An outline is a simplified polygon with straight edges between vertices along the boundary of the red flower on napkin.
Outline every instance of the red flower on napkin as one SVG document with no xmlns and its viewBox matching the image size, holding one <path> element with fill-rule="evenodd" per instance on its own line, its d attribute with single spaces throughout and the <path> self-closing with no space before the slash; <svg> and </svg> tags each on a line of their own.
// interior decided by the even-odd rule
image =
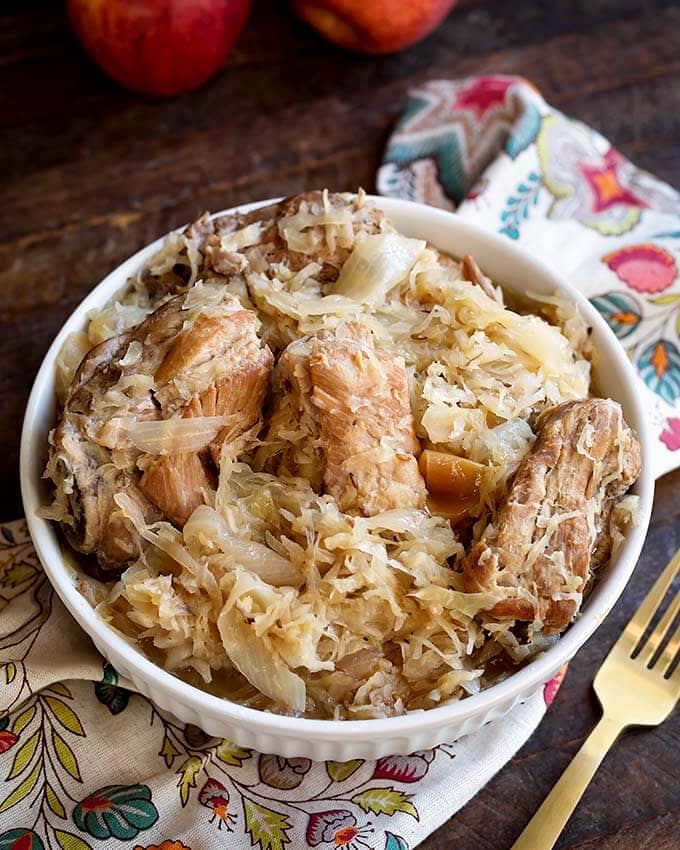
<svg viewBox="0 0 680 850">
<path fill-rule="evenodd" d="M 231 824 L 237 819 L 229 811 L 229 805 L 230 799 L 228 791 L 222 783 L 214 779 L 209 778 L 199 793 L 199 800 L 200 804 L 212 810 L 213 814 L 211 818 L 211 822 L 217 820 L 218 829 L 221 829 L 222 824 L 225 824 L 227 831 L 233 831 Z"/>
<path fill-rule="evenodd" d="M 567 665 L 564 665 L 557 674 L 544 685 L 543 694 L 544 700 L 547 707 L 551 705 L 561 685 L 566 674 Z"/>
<path fill-rule="evenodd" d="M 668 428 L 663 431 L 660 435 L 660 440 L 665 444 L 669 451 L 675 451 L 680 450 L 680 418 L 675 418 L 669 417 L 667 421 Z"/>
<path fill-rule="evenodd" d="M 11 748 L 18 740 L 18 736 L 13 732 L 9 730 L 2 730 L 0 733 L 0 754 L 5 752 Z"/>
<path fill-rule="evenodd" d="M 359 848 L 368 848 L 362 837 L 373 831 L 368 825 L 359 826 L 356 817 L 348 810 L 342 808 L 311 814 L 306 831 L 307 844 L 311 847 L 325 846 L 335 848 L 345 848 L 345 850 L 359 850 Z"/>
<path fill-rule="evenodd" d="M 645 293 L 656 293 L 666 290 L 673 282 L 677 273 L 677 268 L 673 255 L 666 250 L 656 245 L 649 243 L 627 246 L 610 253 L 603 257 L 603 261 L 616 273 L 617 277 L 635 291 Z"/>
<path fill-rule="evenodd" d="M 425 776 L 429 768 L 430 763 L 435 759 L 435 752 L 431 750 L 425 750 L 406 755 L 397 755 L 389 756 L 378 759 L 373 776 L 373 778 L 388 779 L 408 783 L 417 782 Z"/>
</svg>

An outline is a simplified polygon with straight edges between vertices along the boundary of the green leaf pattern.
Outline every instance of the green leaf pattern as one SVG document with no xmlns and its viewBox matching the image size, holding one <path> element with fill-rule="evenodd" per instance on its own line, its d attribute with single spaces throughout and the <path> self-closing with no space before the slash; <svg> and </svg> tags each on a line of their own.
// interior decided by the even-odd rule
<svg viewBox="0 0 680 850">
<path fill-rule="evenodd" d="M 605 294 L 591 298 L 591 302 L 608 324 L 619 340 L 623 340 L 635 333 L 643 319 L 643 309 L 637 299 L 628 292 L 610 292 Z"/>
<path fill-rule="evenodd" d="M 73 699 L 70 689 L 61 683 L 52 683 L 40 693 L 32 696 L 7 717 L 7 726 L 18 739 L 11 751 L 7 753 L 7 763 L 0 762 L 0 769 L 4 778 L 3 795 L 0 801 L 0 816 L 16 822 L 18 816 L 13 812 L 32 810 L 32 829 L 19 830 L 16 840 L 26 842 L 17 846 L 35 847 L 40 840 L 47 847 L 57 846 L 75 850 L 81 846 L 77 837 L 68 838 L 69 834 L 60 829 L 59 824 L 67 819 L 67 807 L 75 801 L 73 790 L 82 783 L 79 761 L 74 748 L 75 742 L 86 739 L 86 731 L 81 720 L 72 705 L 67 704 Z"/>
<path fill-rule="evenodd" d="M 31 829 L 17 828 L 6 831 L 0 834 L 0 850 L 14 850 L 19 847 L 23 850 L 44 850 L 44 845 L 40 837 Z"/>
<path fill-rule="evenodd" d="M 135 785 L 129 786 L 113 785 L 99 789 L 81 801 L 73 811 L 73 821 L 79 829 L 97 839 L 117 838 L 122 841 L 136 838 L 139 832 L 148 829 L 155 824 L 159 817 L 157 809 L 151 799 L 151 791 L 147 785 Z"/>
<path fill-rule="evenodd" d="M 499 232 L 514 240 L 519 239 L 522 223 L 529 218 L 532 208 L 536 206 L 540 197 L 541 177 L 536 171 L 530 171 L 525 179 L 518 184 L 513 194 L 507 198 L 504 209 L 501 213 L 500 217 L 502 224 Z"/>
<path fill-rule="evenodd" d="M 326 762 L 326 767 L 327 773 L 330 779 L 335 782 L 343 782 L 353 775 L 363 764 L 363 760 L 355 759 L 343 762 L 333 761 Z"/>
<path fill-rule="evenodd" d="M 401 837 L 386 830 L 385 835 L 385 850 L 409 850 L 408 846 L 405 840 Z"/>
<path fill-rule="evenodd" d="M 242 800 L 245 820 L 245 829 L 250 837 L 252 845 L 260 850 L 284 850 L 289 842 L 289 832 L 291 828 L 291 824 L 286 815 L 256 802 L 244 796 Z"/>
<path fill-rule="evenodd" d="M 370 788 L 352 797 L 351 801 L 357 805 L 367 813 L 393 815 L 397 812 L 408 814 L 418 820 L 418 813 L 408 794 L 390 787 Z"/>
<path fill-rule="evenodd" d="M 107 662 L 104 664 L 103 677 L 101 681 L 95 683 L 94 688 L 95 695 L 98 701 L 107 707 L 112 716 L 118 714 L 125 710 L 129 702 L 130 696 L 130 692 L 125 689 L 117 686 L 119 678 L 117 672 L 113 666 Z"/>
<path fill-rule="evenodd" d="M 31 762 L 39 744 L 41 731 L 38 729 L 22 744 L 16 753 L 10 771 L 5 779 L 9 781 L 18 776 L 26 770 Z"/>
</svg>

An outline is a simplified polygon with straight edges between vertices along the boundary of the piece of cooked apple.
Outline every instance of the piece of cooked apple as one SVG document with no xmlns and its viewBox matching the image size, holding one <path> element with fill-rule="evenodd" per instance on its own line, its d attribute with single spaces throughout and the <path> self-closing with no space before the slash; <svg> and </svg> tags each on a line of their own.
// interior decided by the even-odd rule
<svg viewBox="0 0 680 850">
<path fill-rule="evenodd" d="M 444 516 L 455 525 L 467 519 L 471 521 L 480 514 L 484 483 L 488 478 L 489 469 L 484 465 L 450 453 L 426 448 L 419 458 L 419 467 L 425 481 L 428 492 L 427 504 L 431 514 Z"/>
</svg>

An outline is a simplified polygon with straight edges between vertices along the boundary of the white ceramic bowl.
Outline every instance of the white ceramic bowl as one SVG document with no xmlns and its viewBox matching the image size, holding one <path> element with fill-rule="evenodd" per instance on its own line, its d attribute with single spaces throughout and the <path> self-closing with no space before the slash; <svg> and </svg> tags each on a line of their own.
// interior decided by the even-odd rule
<svg viewBox="0 0 680 850">
<path fill-rule="evenodd" d="M 598 354 L 595 373 L 600 392 L 621 402 L 627 420 L 642 441 L 642 473 L 635 491 L 642 497 L 639 521 L 602 575 L 583 607 L 582 614 L 553 647 L 509 678 L 472 697 L 433 709 L 385 719 L 354 721 L 331 721 L 284 717 L 251 709 L 208 694 L 183 682 L 154 664 L 100 620 L 75 587 L 73 574 L 65 568 L 55 526 L 37 516 L 38 507 L 48 499 L 42 476 L 46 454 L 47 435 L 55 416 L 54 380 L 55 359 L 67 335 L 84 327 L 88 312 L 104 305 L 161 245 L 161 239 L 137 253 L 106 277 L 71 315 L 47 353 L 35 381 L 27 407 L 21 441 L 21 484 L 27 524 L 44 569 L 67 608 L 110 662 L 146 696 L 184 722 L 193 723 L 212 735 L 225 737 L 262 752 L 318 759 L 376 758 L 388 754 L 409 752 L 456 739 L 507 713 L 514 705 L 530 696 L 563 666 L 602 622 L 622 592 L 637 562 L 649 521 L 653 496 L 653 482 L 650 443 L 634 372 L 618 341 L 589 302 L 555 273 L 506 239 L 460 220 L 455 214 L 410 202 L 373 197 L 404 234 L 425 239 L 453 255 L 472 253 L 484 271 L 510 291 L 543 293 L 560 292 L 572 298 L 593 328 L 593 339 Z M 253 204 L 239 209 L 251 209 L 261 204 Z"/>
</svg>

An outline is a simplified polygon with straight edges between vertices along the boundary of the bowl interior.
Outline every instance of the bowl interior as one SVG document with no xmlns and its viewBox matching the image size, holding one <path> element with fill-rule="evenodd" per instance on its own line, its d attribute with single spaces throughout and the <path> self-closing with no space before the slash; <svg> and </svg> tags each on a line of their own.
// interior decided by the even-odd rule
<svg viewBox="0 0 680 850">
<path fill-rule="evenodd" d="M 552 648 L 502 682 L 464 700 L 430 710 L 382 720 L 342 721 L 314 720 L 273 716 L 214 697 L 185 683 L 153 664 L 99 619 L 76 588 L 73 574 L 65 567 L 55 527 L 35 514 L 48 495 L 41 477 L 46 457 L 47 437 L 55 416 L 54 380 L 56 356 L 68 333 L 83 329 L 89 312 L 104 305 L 125 285 L 127 280 L 158 249 L 161 239 L 139 252 L 113 271 L 75 310 L 47 353 L 33 387 L 24 420 L 21 449 L 21 483 L 25 512 L 31 535 L 46 572 L 68 609 L 98 644 L 122 659 L 141 680 L 151 681 L 185 705 L 198 706 L 207 716 L 228 718 L 247 727 L 265 726 L 280 733 L 313 734 L 326 739 L 372 739 L 383 730 L 396 733 L 435 728 L 446 720 L 488 710 L 491 705 L 532 684 L 539 686 L 584 643 L 610 610 L 630 577 L 643 543 L 651 511 L 653 485 L 650 443 L 642 406 L 636 393 L 637 378 L 618 341 L 589 302 L 550 270 L 508 240 L 460 220 L 455 214 L 396 199 L 373 198 L 404 234 L 426 239 L 452 255 L 473 254 L 484 271 L 497 283 L 518 294 L 551 294 L 560 290 L 574 300 L 591 326 L 597 357 L 594 363 L 595 380 L 601 394 L 621 402 L 627 421 L 642 440 L 643 471 L 635 489 L 641 498 L 639 524 L 628 532 L 626 540 L 603 573 L 583 607 L 582 614 Z M 243 210 L 271 202 L 267 201 L 238 208 Z"/>
</svg>

